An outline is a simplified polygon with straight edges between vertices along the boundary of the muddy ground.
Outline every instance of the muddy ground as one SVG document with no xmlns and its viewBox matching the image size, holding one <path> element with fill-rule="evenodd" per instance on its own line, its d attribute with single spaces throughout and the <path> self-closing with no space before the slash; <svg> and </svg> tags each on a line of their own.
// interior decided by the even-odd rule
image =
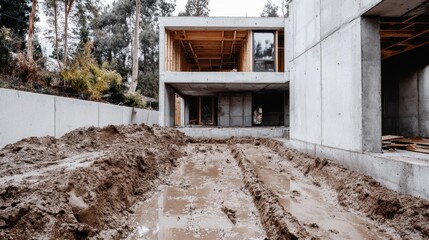
<svg viewBox="0 0 429 240">
<path fill-rule="evenodd" d="M 102 129 L 96 128 L 78 129 L 59 139 L 49 137 L 25 139 L 0 149 L 0 239 L 429 239 L 429 201 L 419 198 L 396 193 L 385 188 L 371 178 L 345 169 L 329 160 L 316 158 L 285 148 L 276 140 L 247 138 L 234 138 L 222 140 L 189 138 L 172 129 L 140 125 L 126 126 L 110 126 Z"/>
</svg>

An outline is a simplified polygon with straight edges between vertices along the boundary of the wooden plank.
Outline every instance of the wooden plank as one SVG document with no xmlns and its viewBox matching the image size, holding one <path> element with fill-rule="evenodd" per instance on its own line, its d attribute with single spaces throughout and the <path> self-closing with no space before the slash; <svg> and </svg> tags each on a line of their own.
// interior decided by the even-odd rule
<svg viewBox="0 0 429 240">
<path fill-rule="evenodd" d="M 429 139 L 421 138 L 402 138 L 398 139 L 393 139 L 392 142 L 401 143 L 405 143 L 414 144 L 418 145 L 429 146 Z"/>
<path fill-rule="evenodd" d="M 382 141 L 386 141 L 390 140 L 403 138 L 403 136 L 391 135 L 386 135 L 382 136 Z"/>
<path fill-rule="evenodd" d="M 429 149 L 419 147 L 414 145 L 411 145 L 406 148 L 406 149 L 410 151 L 422 153 L 429 154 Z"/>
<path fill-rule="evenodd" d="M 403 144 L 393 143 L 389 143 L 391 144 L 387 144 L 383 145 L 383 147 L 388 148 L 392 148 L 405 149 L 409 146 L 411 145 L 409 144 Z"/>
</svg>

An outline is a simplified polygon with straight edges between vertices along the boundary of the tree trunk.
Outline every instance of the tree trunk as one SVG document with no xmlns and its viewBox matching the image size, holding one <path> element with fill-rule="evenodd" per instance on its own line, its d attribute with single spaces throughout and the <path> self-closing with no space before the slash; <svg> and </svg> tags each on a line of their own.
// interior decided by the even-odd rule
<svg viewBox="0 0 429 240">
<path fill-rule="evenodd" d="M 54 22 L 55 38 L 55 42 L 56 56 L 58 67 L 61 71 L 61 64 L 59 56 L 59 45 L 58 28 L 58 15 L 57 0 L 54 0 Z"/>
<path fill-rule="evenodd" d="M 37 0 L 33 0 L 32 3 L 32 9 L 29 18 L 29 27 L 28 40 L 27 56 L 30 61 L 33 61 L 33 42 L 34 24 L 34 20 L 36 12 Z"/>
<path fill-rule="evenodd" d="M 132 94 L 136 92 L 138 77 L 138 67 L 139 39 L 139 31 L 140 11 L 140 0 L 136 0 L 136 8 L 135 25 L 134 34 L 133 45 L 132 52 L 133 50 L 132 75 L 132 79 L 128 93 Z"/>
<path fill-rule="evenodd" d="M 65 14 L 64 35 L 64 49 L 63 64 L 65 68 L 67 65 L 68 54 L 67 52 L 68 48 L 67 43 L 68 45 L 68 18 L 73 4 L 74 0 L 66 0 L 64 3 L 65 8 L 64 9 Z"/>
</svg>

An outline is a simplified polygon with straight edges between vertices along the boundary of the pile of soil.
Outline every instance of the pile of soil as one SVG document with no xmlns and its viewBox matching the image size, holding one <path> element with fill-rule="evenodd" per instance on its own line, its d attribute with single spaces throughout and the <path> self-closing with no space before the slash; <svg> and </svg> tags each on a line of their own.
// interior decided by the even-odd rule
<svg viewBox="0 0 429 240">
<path fill-rule="evenodd" d="M 0 239 L 80 239 L 90 237 L 96 239 L 123 238 L 129 230 L 125 218 L 132 212 L 131 207 L 136 201 L 144 199 L 172 170 L 177 164 L 176 160 L 182 156 L 182 148 L 188 140 L 184 135 L 174 130 L 156 127 L 152 128 L 144 125 L 134 125 L 130 126 L 110 126 L 103 128 L 91 128 L 75 130 L 58 139 L 52 137 L 28 138 L 7 146 L 0 151 Z"/>
<path fill-rule="evenodd" d="M 266 232 L 270 239 L 288 240 L 291 239 L 306 239 L 310 237 L 310 235 L 297 219 L 284 209 L 280 203 L 276 195 L 269 189 L 265 186 L 264 182 L 260 180 L 258 176 L 255 172 L 252 165 L 249 161 L 239 149 L 233 147 L 231 150 L 234 156 L 242 170 L 243 174 L 243 180 L 246 188 L 253 197 L 255 205 L 260 213 L 260 220 L 263 225 Z"/>
</svg>

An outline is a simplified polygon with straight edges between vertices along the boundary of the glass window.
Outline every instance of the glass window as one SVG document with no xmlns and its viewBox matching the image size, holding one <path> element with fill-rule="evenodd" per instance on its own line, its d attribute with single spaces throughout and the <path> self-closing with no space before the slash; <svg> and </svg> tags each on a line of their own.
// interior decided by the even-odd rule
<svg viewBox="0 0 429 240">
<path fill-rule="evenodd" d="M 257 72 L 268 72 L 266 71 L 275 72 L 275 34 L 272 32 L 254 32 L 253 37 L 253 47 L 254 71 Z"/>
</svg>

